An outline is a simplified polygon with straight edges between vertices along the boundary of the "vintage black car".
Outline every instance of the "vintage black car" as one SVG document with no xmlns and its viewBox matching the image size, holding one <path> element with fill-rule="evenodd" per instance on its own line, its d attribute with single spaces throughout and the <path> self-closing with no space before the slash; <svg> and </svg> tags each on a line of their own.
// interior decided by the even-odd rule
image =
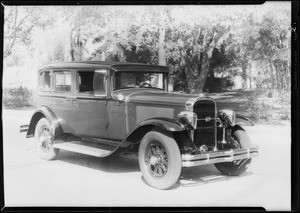
<svg viewBox="0 0 300 213">
<path fill-rule="evenodd" d="M 216 102 L 212 99 L 202 94 L 196 95 L 168 92 L 168 67 L 131 63 L 88 61 L 87 62 L 64 62 L 51 64 L 41 67 L 38 71 L 38 87 L 36 105 L 36 111 L 33 115 L 29 125 L 21 126 L 21 131 L 27 131 L 27 137 L 35 137 L 40 157 L 47 160 L 55 159 L 61 149 L 104 158 L 113 154 L 123 154 L 134 153 L 138 154 L 139 165 L 145 180 L 150 186 L 160 189 L 167 189 L 173 186 L 178 180 L 183 167 L 190 167 L 208 164 L 214 164 L 221 173 L 228 175 L 240 175 L 246 170 L 253 157 L 258 155 L 258 147 L 253 147 L 247 133 L 236 121 L 237 116 L 232 110 L 218 110 Z"/>
</svg>

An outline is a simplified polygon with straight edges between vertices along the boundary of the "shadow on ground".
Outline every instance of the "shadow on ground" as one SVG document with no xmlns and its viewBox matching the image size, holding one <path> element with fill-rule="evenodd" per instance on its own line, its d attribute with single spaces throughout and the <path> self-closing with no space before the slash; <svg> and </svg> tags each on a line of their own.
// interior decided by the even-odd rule
<svg viewBox="0 0 300 213">
<path fill-rule="evenodd" d="M 104 159 L 71 152 L 64 151 L 62 150 L 59 155 L 59 157 L 57 160 L 97 170 L 110 173 L 119 173 L 140 172 L 138 163 L 138 159 L 134 156 L 122 156 L 118 155 L 110 156 Z M 193 186 L 213 183 L 223 181 L 229 181 L 232 179 L 240 178 L 246 176 L 253 175 L 253 172 L 246 172 L 239 176 L 229 176 L 223 175 L 212 165 L 206 165 L 202 166 L 189 168 L 183 168 L 178 182 L 171 189 L 175 189 L 179 187 L 189 187 Z M 141 177 L 144 182 L 143 177 Z"/>
<path fill-rule="evenodd" d="M 114 173 L 119 173 L 138 172 L 139 170 L 138 160 L 133 158 L 125 157 L 119 155 L 115 155 L 109 156 L 105 158 L 100 158 L 72 152 L 61 150 L 57 159 L 57 160 L 62 161 L 80 166 L 86 167 L 105 172 Z"/>
<path fill-rule="evenodd" d="M 201 166 L 192 168 L 185 168 L 183 169 L 179 180 L 182 187 L 189 187 L 191 186 L 208 184 L 223 181 L 229 181 L 233 179 L 240 178 L 247 176 L 253 175 L 252 171 L 247 171 L 241 175 L 239 176 L 229 176 L 223 175 L 216 169 L 214 165 L 203 165 L 205 166 Z"/>
</svg>

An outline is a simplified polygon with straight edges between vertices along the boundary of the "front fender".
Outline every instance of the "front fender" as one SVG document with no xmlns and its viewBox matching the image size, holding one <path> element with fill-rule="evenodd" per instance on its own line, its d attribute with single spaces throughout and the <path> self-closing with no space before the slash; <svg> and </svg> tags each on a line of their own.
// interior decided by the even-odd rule
<svg viewBox="0 0 300 213">
<path fill-rule="evenodd" d="M 141 122 L 141 123 L 137 125 L 134 129 L 129 135 L 134 131 L 139 128 L 143 126 L 150 125 L 160 128 L 163 130 L 169 131 L 172 132 L 177 131 L 181 131 L 186 130 L 187 126 L 182 122 L 178 120 L 178 121 L 174 119 L 168 118 L 152 118 Z"/>
<path fill-rule="evenodd" d="M 53 132 L 54 137 L 55 137 L 63 133 L 62 129 L 60 125 L 57 117 L 50 108 L 46 106 L 43 106 L 35 112 L 32 117 L 29 125 L 26 137 L 27 138 L 33 137 L 35 133 L 35 128 L 37 123 L 40 119 L 44 117 L 49 121 L 52 126 Z"/>
<path fill-rule="evenodd" d="M 133 129 L 114 152 L 115 153 L 123 153 L 129 150 L 131 148 L 133 152 L 137 152 L 138 148 L 137 144 L 138 145 L 144 136 L 146 134 L 150 131 L 154 129 L 158 131 L 161 131 L 168 135 L 172 136 L 172 132 L 179 132 L 188 130 L 188 127 L 183 123 L 174 119 L 168 118 L 151 118 L 140 123 Z"/>
<path fill-rule="evenodd" d="M 249 125 L 254 126 L 254 123 L 247 117 L 237 114 L 236 117 L 236 124 L 238 125 L 247 126 Z"/>
<path fill-rule="evenodd" d="M 230 126 L 234 126 L 236 123 L 237 125 L 250 126 L 248 125 L 254 126 L 254 124 L 248 117 L 238 114 L 231 110 L 220 110 L 218 113 L 218 118 L 224 123 L 228 124 Z"/>
</svg>

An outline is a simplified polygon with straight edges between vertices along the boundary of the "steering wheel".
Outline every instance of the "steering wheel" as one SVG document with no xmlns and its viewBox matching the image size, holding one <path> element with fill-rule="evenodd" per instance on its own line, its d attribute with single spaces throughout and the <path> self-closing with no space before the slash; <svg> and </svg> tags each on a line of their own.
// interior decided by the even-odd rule
<svg viewBox="0 0 300 213">
<path fill-rule="evenodd" d="M 145 82 L 142 83 L 138 86 L 141 88 L 151 88 L 152 87 L 149 83 Z"/>
</svg>

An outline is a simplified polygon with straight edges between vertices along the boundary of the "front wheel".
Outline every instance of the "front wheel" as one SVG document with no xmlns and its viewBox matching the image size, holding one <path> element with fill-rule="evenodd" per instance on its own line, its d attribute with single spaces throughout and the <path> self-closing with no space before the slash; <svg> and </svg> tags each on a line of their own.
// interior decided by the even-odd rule
<svg viewBox="0 0 300 213">
<path fill-rule="evenodd" d="M 52 139 L 53 133 L 51 126 L 49 122 L 46 118 L 41 118 L 38 122 L 35 129 L 35 137 L 37 149 L 39 156 L 43 159 L 47 160 L 51 160 L 56 158 L 60 150 L 56 148 L 53 147 L 53 143 Z"/>
<path fill-rule="evenodd" d="M 251 161 L 251 158 L 247 159 L 237 160 L 231 162 L 217 163 L 216 162 L 215 166 L 222 174 L 227 175 L 233 176 L 237 176 L 245 172 L 247 169 Z M 232 135 L 232 140 L 234 141 L 232 149 L 239 149 L 250 148 L 251 146 L 251 141 L 248 135 L 244 129 L 240 127 L 238 127 L 233 130 Z"/>
<path fill-rule="evenodd" d="M 179 148 L 177 144 L 173 138 L 156 131 L 149 131 L 143 138 L 140 145 L 139 150 L 139 165 L 145 180 L 149 185 L 155 188 L 162 189 L 167 189 L 171 187 L 178 181 L 181 171 L 181 157 Z"/>
</svg>

